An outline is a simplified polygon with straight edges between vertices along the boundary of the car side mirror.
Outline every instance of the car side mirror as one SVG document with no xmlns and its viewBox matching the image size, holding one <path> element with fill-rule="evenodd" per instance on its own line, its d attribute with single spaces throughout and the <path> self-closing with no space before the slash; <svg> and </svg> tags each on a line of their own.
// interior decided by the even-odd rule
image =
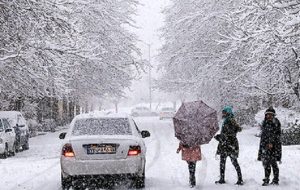
<svg viewBox="0 0 300 190">
<path fill-rule="evenodd" d="M 12 129 L 6 129 L 5 132 L 6 133 L 12 132 Z"/>
<path fill-rule="evenodd" d="M 65 131 L 63 134 L 62 132 L 59 136 L 59 139 L 65 139 L 66 133 Z"/>
<path fill-rule="evenodd" d="M 150 132 L 148 131 L 141 131 L 142 138 L 145 138 L 150 137 Z"/>
</svg>

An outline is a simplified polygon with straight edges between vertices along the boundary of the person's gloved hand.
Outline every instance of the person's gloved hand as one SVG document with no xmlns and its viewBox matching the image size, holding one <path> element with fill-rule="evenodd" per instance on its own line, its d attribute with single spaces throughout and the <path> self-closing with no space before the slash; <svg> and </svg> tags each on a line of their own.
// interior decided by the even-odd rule
<svg viewBox="0 0 300 190">
<path fill-rule="evenodd" d="M 221 139 L 221 138 L 220 134 L 218 134 L 215 136 L 213 137 L 218 141 L 222 140 Z"/>
<path fill-rule="evenodd" d="M 282 161 L 278 161 L 278 162 L 281 166 L 282 162 Z"/>
<path fill-rule="evenodd" d="M 176 152 L 178 154 L 180 151 L 179 147 Z"/>
<path fill-rule="evenodd" d="M 269 143 L 268 145 L 267 143 L 267 149 L 273 149 L 273 144 Z"/>
</svg>

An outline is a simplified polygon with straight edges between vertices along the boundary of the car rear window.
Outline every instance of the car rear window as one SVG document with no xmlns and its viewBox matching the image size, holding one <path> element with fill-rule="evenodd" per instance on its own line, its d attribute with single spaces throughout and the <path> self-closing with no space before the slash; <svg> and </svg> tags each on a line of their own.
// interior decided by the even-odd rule
<svg viewBox="0 0 300 190">
<path fill-rule="evenodd" d="M 82 119 L 78 120 L 75 122 L 73 130 L 72 135 L 76 136 L 87 135 L 131 135 L 132 133 L 129 122 L 129 120 L 125 118 L 90 118 L 88 119 Z"/>
</svg>

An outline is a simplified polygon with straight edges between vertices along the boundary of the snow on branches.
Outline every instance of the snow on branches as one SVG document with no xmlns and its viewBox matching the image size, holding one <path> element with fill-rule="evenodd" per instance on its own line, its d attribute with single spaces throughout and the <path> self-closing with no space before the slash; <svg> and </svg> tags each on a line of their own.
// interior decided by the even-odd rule
<svg viewBox="0 0 300 190">
<path fill-rule="evenodd" d="M 299 99 L 300 90 L 299 86 L 300 72 L 299 60 L 300 20 L 300 2 L 295 0 L 246 0 L 240 1 L 236 0 L 226 1 L 195 1 L 191 0 L 185 1 L 173 0 L 172 5 L 165 10 L 166 16 L 166 25 L 163 29 L 163 36 L 165 43 L 161 51 L 161 67 L 164 73 L 159 83 L 159 88 L 168 92 L 188 91 L 203 99 L 209 99 L 218 105 L 233 104 L 237 107 L 244 107 L 249 104 L 249 100 L 266 99 L 272 97 L 278 100 L 291 98 L 293 93 Z"/>
<path fill-rule="evenodd" d="M 132 78 L 132 69 L 142 66 L 134 61 L 134 54 L 139 54 L 139 50 L 135 47 L 136 37 L 128 31 L 128 27 L 132 27 L 134 24 L 131 16 L 135 13 L 138 2 L 134 0 L 126 0 L 100 1 L 92 0 L 82 1 L 54 0 L 40 1 L 34 0 L 20 1 L 1 0 L 0 5 L 0 86 L 3 93 L 10 97 L 24 96 L 33 97 L 53 96 L 58 97 L 69 97 L 79 100 L 88 99 L 89 96 L 120 95 L 124 89 L 129 86 Z"/>
</svg>

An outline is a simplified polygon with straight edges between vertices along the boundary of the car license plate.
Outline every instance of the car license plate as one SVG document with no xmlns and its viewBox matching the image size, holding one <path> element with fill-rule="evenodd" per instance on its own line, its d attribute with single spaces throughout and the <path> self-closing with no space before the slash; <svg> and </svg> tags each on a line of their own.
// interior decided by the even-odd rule
<svg viewBox="0 0 300 190">
<path fill-rule="evenodd" d="M 116 152 L 116 145 L 114 144 L 92 144 L 87 146 L 87 154 L 115 154 Z"/>
</svg>

